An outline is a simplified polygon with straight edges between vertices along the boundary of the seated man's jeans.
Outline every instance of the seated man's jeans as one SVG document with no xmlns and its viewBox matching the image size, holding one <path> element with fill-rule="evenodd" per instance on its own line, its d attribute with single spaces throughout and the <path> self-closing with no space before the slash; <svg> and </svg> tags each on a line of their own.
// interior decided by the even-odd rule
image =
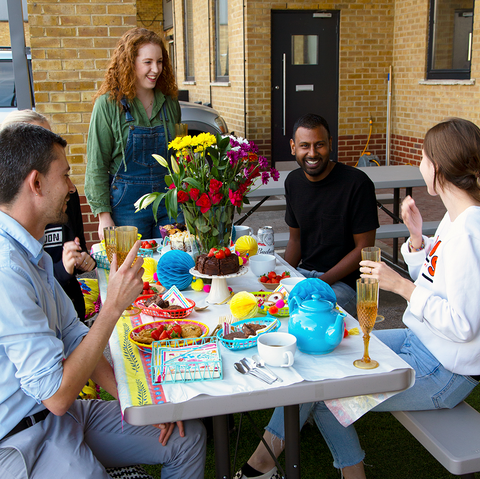
<svg viewBox="0 0 480 479">
<path fill-rule="evenodd" d="M 356 317 L 356 294 L 355 290 L 346 284 L 340 281 L 338 281 L 331 286 L 336 296 L 338 305 L 342 307 L 345 311 L 351 315 L 351 316 Z M 297 267 L 296 270 L 307 278 L 320 278 L 325 273 L 314 271 L 310 271 L 300 267 Z"/>
<path fill-rule="evenodd" d="M 388 399 L 371 410 L 375 411 L 428 410 L 442 408 L 452 408 L 466 398 L 478 383 L 473 378 L 452 373 L 444 368 L 416 336 L 408 329 L 393 329 L 389 330 L 372 331 L 378 338 L 411 366 L 415 371 L 415 384 L 410 388 Z M 341 468 L 357 464 L 364 459 L 365 454 L 361 447 L 354 426 L 343 427 L 327 407 L 323 401 L 300 405 L 300 429 L 304 425 L 311 413 L 330 450 L 334 460 L 334 467 Z M 284 426 L 284 415 L 283 408 L 276 408 L 266 430 L 281 439 L 285 439 Z"/>
</svg>

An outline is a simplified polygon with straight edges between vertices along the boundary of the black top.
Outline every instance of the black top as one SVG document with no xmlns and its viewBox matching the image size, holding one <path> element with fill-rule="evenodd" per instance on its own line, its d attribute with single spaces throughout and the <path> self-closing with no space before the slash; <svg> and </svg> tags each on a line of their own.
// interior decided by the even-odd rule
<svg viewBox="0 0 480 479">
<path fill-rule="evenodd" d="M 326 272 L 334 266 L 355 247 L 353 235 L 377 229 L 379 225 L 374 185 L 367 175 L 359 170 L 338 162 L 325 179 L 314 183 L 307 179 L 302 169 L 296 169 L 289 174 L 285 182 L 286 200 L 285 222 L 292 228 L 300 228 L 301 238 L 301 267 L 320 272 Z M 357 270 L 341 280 L 355 289 L 355 282 L 361 273 Z"/>
<path fill-rule="evenodd" d="M 70 275 L 65 269 L 62 260 L 63 246 L 67 241 L 72 241 L 77 237 L 79 238 L 82 251 L 87 252 L 80 202 L 78 192 L 76 191 L 71 195 L 67 205 L 68 222 L 64 225 L 58 225 L 48 224 L 45 230 L 45 238 L 44 249 L 51 255 L 54 265 L 54 276 L 71 299 L 80 320 L 85 321 L 85 304 L 81 288 L 75 276 L 84 272 L 75 268 L 74 274 Z"/>
</svg>

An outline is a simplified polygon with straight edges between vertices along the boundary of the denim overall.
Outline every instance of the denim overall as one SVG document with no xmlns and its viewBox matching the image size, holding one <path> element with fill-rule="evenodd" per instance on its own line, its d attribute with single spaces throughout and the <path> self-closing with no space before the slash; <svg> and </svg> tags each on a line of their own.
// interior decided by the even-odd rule
<svg viewBox="0 0 480 479">
<path fill-rule="evenodd" d="M 168 121 L 165 105 L 158 114 L 164 116 L 164 123 L 155 127 L 146 127 L 136 126 L 128 104 L 124 98 L 121 102 L 126 114 L 126 122 L 130 123 L 125 155 L 126 172 L 122 164 L 115 175 L 110 177 L 110 195 L 112 211 L 112 218 L 116 226 L 128 225 L 136 226 L 143 239 L 160 238 L 159 226 L 170 223 L 163 201 L 157 212 L 158 226 L 156 223 L 150 206 L 135 213 L 134 203 L 143 195 L 153 192 L 165 192 L 166 186 L 164 178 L 169 171 L 160 165 L 151 155 L 158 154 L 168 159 L 167 148 L 169 139 L 168 132 L 164 127 Z"/>
</svg>

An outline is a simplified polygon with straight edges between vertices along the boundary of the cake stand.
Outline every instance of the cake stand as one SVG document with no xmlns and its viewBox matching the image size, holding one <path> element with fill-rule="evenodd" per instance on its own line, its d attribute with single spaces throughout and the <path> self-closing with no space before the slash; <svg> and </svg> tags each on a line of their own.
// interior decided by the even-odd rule
<svg viewBox="0 0 480 479">
<path fill-rule="evenodd" d="M 241 266 L 238 272 L 233 274 L 221 276 L 212 276 L 200 273 L 193 266 L 188 272 L 196 277 L 210 279 L 212 280 L 210 292 L 205 301 L 206 303 L 211 304 L 222 304 L 229 298 L 230 294 L 227 284 L 227 279 L 241 276 L 247 273 L 249 267 L 245 266 Z"/>
</svg>

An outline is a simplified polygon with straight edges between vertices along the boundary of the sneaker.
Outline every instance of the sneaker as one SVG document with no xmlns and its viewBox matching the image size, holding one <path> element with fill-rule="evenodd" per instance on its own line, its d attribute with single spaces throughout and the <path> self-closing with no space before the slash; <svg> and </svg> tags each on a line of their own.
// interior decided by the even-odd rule
<svg viewBox="0 0 480 479">
<path fill-rule="evenodd" d="M 273 468 L 273 469 L 261 475 L 251 479 L 278 479 L 282 479 L 282 477 L 279 472 L 278 472 L 276 467 Z M 248 478 L 243 474 L 241 469 L 237 471 L 233 477 L 233 479 L 249 479 L 251 478 Z"/>
</svg>

